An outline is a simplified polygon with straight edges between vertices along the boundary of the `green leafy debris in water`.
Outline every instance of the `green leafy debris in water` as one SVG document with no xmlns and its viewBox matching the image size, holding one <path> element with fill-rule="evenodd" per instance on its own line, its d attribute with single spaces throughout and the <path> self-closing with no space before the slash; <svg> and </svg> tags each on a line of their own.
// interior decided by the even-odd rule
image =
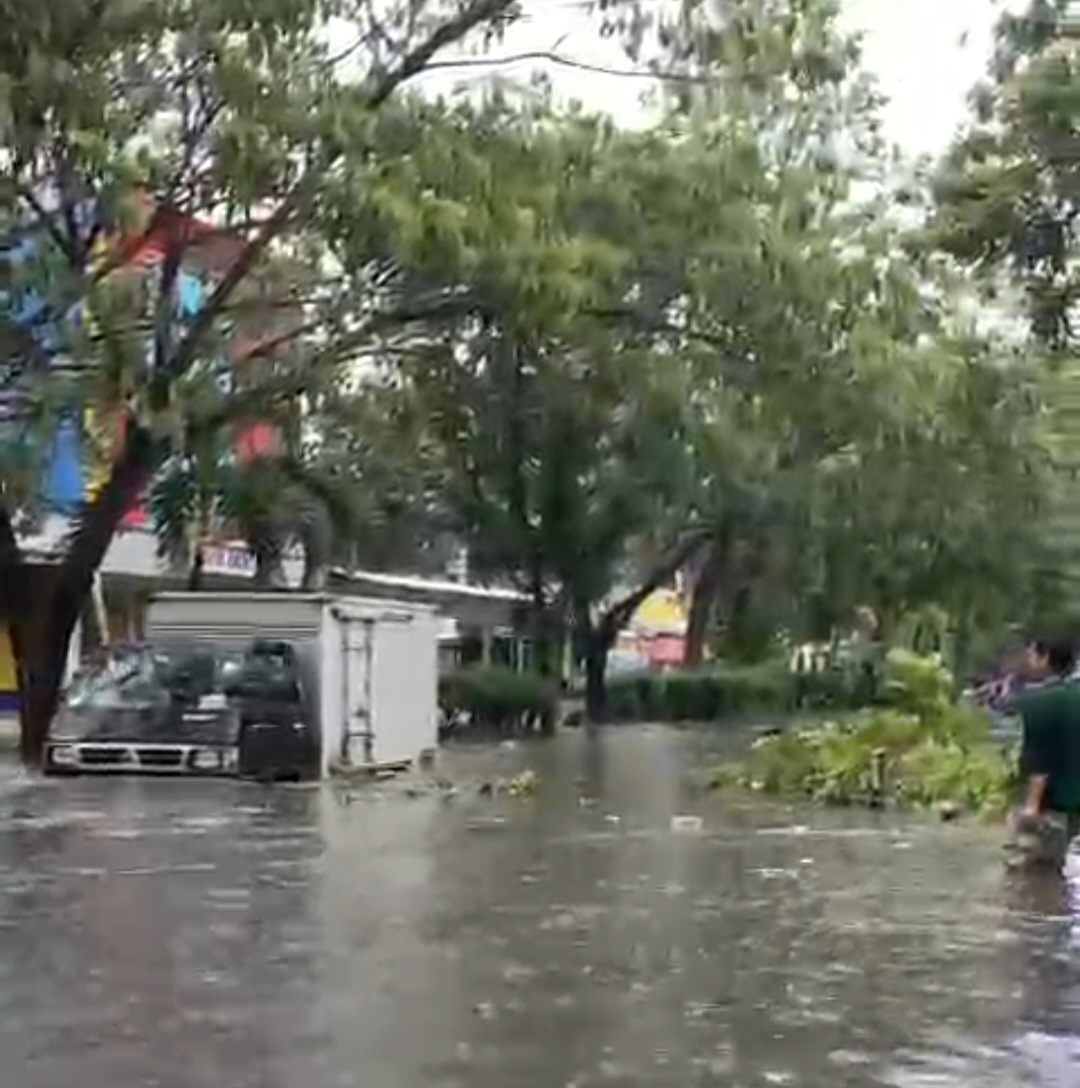
<svg viewBox="0 0 1080 1088">
<path fill-rule="evenodd" d="M 536 772 L 530 769 L 510 777 L 481 781 L 478 792 L 481 796 L 492 797 L 498 795 L 504 795 L 521 798 L 534 796 L 540 787 L 540 779 Z"/>
<path fill-rule="evenodd" d="M 503 784 L 504 791 L 511 796 L 524 797 L 534 795 L 539 788 L 540 782 L 539 776 L 533 770 L 526 770 L 512 777 Z"/>
<path fill-rule="evenodd" d="M 757 739 L 743 760 L 710 768 L 703 779 L 710 788 L 741 788 L 786 798 L 808 798 L 818 802 L 842 805 L 903 805 L 956 814 L 961 811 L 990 817 L 1002 815 L 1014 795 L 1017 774 L 1014 754 L 991 741 L 989 717 L 979 709 L 952 701 L 950 676 L 935 660 L 893 653 L 888 664 L 888 705 L 847 718 L 809 727 L 790 729 Z"/>
</svg>

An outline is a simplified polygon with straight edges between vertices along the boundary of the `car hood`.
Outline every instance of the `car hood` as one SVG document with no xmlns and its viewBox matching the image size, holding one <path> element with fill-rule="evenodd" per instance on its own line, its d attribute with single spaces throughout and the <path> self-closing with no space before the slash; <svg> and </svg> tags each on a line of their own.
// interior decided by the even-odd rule
<svg viewBox="0 0 1080 1088">
<path fill-rule="evenodd" d="M 239 736 L 240 719 L 236 709 L 201 710 L 176 707 L 156 708 L 81 708 L 66 707 L 61 709 L 50 732 L 50 739 L 78 742 L 127 742 L 165 744 L 237 744 Z"/>
</svg>

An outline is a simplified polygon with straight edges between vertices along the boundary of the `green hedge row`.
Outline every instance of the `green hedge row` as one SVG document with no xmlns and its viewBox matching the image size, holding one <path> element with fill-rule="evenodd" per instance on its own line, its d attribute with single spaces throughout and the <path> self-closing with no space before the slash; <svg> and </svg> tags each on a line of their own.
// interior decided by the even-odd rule
<svg viewBox="0 0 1080 1088">
<path fill-rule="evenodd" d="M 759 713 L 785 712 L 797 709 L 846 709 L 868 702 L 868 695 L 858 680 L 837 670 L 799 675 L 792 674 L 785 661 L 757 665 L 713 665 L 699 670 L 664 673 L 644 673 L 611 678 L 608 687 L 608 718 L 616 722 L 657 721 L 708 721 L 728 717 Z"/>
<path fill-rule="evenodd" d="M 744 713 L 779 710 L 788 706 L 793 698 L 787 670 L 771 666 L 748 666 L 665 673 L 650 673 L 612 678 L 608 686 L 607 714 L 610 720 L 617 722 L 656 721 L 706 721 Z"/>
<path fill-rule="evenodd" d="M 607 717 L 614 722 L 668 721 L 673 722 L 704 721 L 760 713 L 781 713 L 800 708 L 843 710 L 869 702 L 851 676 L 837 671 L 799 675 L 792 674 L 784 661 L 749 666 L 717 664 L 698 670 L 626 675 L 610 678 L 608 685 Z M 499 667 L 469 667 L 442 677 L 438 686 L 444 736 L 464 728 L 505 735 L 553 726 L 560 696 L 557 685 L 548 678 Z"/>
<path fill-rule="evenodd" d="M 520 673 L 503 667 L 470 667 L 441 677 L 439 683 L 439 704 L 442 717 L 444 734 L 463 728 L 506 734 L 551 727 L 554 723 L 558 702 L 558 688 L 553 682 L 534 673 Z"/>
</svg>

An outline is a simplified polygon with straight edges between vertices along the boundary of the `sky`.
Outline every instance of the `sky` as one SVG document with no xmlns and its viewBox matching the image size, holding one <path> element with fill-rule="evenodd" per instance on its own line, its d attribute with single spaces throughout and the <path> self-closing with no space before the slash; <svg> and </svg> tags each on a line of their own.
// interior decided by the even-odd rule
<svg viewBox="0 0 1080 1088">
<path fill-rule="evenodd" d="M 885 114 L 886 131 L 893 142 L 912 155 L 941 152 L 965 117 L 967 93 L 983 74 L 991 52 L 993 25 L 1000 9 L 990 0 L 846 0 L 847 19 L 865 34 L 864 55 L 867 67 L 874 72 L 890 101 Z"/>
<path fill-rule="evenodd" d="M 944 150 L 966 113 L 966 94 L 984 71 L 990 52 L 993 24 L 1000 9 L 994 0 L 844 0 L 847 23 L 864 34 L 864 56 L 867 67 L 875 74 L 888 101 L 884 118 L 886 136 L 909 156 L 934 155 Z M 632 67 L 615 42 L 601 40 L 585 9 L 585 0 L 530 0 L 524 16 L 494 53 L 502 56 L 532 51 L 553 51 L 571 59 L 622 70 Z M 607 110 L 624 124 L 642 115 L 639 99 L 649 82 L 633 78 L 595 74 L 527 59 L 500 69 L 505 75 L 526 78 L 540 65 L 549 73 L 556 92 L 590 107 Z M 462 70 L 429 73 L 423 81 L 434 90 L 448 88 L 463 80 Z"/>
</svg>

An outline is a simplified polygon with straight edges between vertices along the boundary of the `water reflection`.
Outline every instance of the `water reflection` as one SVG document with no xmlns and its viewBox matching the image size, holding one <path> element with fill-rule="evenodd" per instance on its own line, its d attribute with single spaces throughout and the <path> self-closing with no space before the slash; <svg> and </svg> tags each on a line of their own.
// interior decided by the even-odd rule
<svg viewBox="0 0 1080 1088">
<path fill-rule="evenodd" d="M 1010 881 L 1006 897 L 1018 937 L 1015 973 L 1022 994 L 1019 1013 L 1020 1028 L 1016 1050 L 1033 1083 L 1048 1088 L 1076 1088 L 1080 1080 L 1080 886 L 1077 858 L 1073 858 L 1064 877 L 1051 873 L 1025 874 Z"/>
<path fill-rule="evenodd" d="M 690 792 L 681 773 L 686 752 L 702 738 L 658 729 L 564 735 L 552 743 L 448 754 L 442 771 L 458 783 L 457 795 L 392 783 L 353 793 L 216 784 L 90 780 L 22 787 L 0 802 L 0 1072 L 21 1088 L 154 1084 L 168 1088 L 506 1087 L 724 1085 L 1074 1086 L 1080 997 L 1080 914 L 1074 885 L 1006 881 L 997 830 L 939 826 L 875 815 L 766 808 Z M 480 781 L 533 766 L 544 784 L 533 800 L 480 797 Z"/>
</svg>

